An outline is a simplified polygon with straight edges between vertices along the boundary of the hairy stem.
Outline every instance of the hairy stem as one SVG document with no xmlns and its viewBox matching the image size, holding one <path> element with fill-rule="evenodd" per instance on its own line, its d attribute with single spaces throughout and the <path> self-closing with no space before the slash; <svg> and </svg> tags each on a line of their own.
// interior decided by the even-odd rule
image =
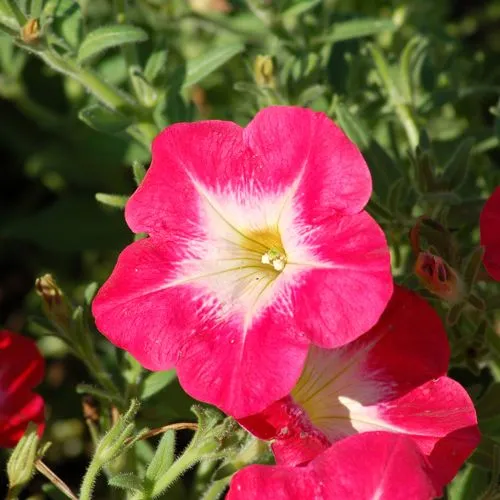
<svg viewBox="0 0 500 500">
<path fill-rule="evenodd" d="M 92 495 L 95 485 L 96 480 L 100 472 L 102 464 L 98 461 L 92 460 L 84 476 L 81 487 L 80 491 L 79 500 L 92 500 Z"/>
</svg>

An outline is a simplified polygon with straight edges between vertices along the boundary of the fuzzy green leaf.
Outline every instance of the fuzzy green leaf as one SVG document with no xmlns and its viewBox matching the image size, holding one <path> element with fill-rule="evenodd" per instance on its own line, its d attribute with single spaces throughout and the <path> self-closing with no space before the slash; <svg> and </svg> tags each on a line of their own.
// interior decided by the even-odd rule
<svg viewBox="0 0 500 500">
<path fill-rule="evenodd" d="M 367 128 L 359 117 L 355 117 L 344 104 L 338 103 L 335 109 L 336 116 L 338 123 L 351 140 L 356 143 L 363 153 L 369 165 L 373 178 L 374 186 L 374 190 L 381 199 L 386 199 L 391 185 L 401 177 L 401 172 L 387 152 L 381 146 L 371 135 Z"/>
<path fill-rule="evenodd" d="M 473 147 L 475 143 L 475 139 L 469 137 L 460 142 L 444 169 L 444 174 L 447 184 L 450 189 L 456 189 L 460 187 L 465 180 L 467 174 L 470 155 Z"/>
<path fill-rule="evenodd" d="M 183 88 L 191 86 L 199 82 L 222 66 L 236 55 L 242 52 L 245 48 L 243 44 L 239 43 L 236 43 L 214 48 L 208 52 L 201 55 L 193 59 L 187 61 L 186 77 L 183 83 Z"/>
<path fill-rule="evenodd" d="M 464 500 L 477 499 L 487 486 L 488 482 L 488 472 L 482 468 L 469 464 L 460 472 L 448 488 L 447 491 L 449 500 Z"/>
<path fill-rule="evenodd" d="M 141 400 L 145 400 L 149 398 L 160 391 L 172 382 L 176 377 L 175 370 L 171 370 L 167 371 L 163 371 L 155 372 L 151 374 L 145 379 L 143 384 L 141 396 Z"/>
<path fill-rule="evenodd" d="M 139 186 L 144 178 L 146 173 L 146 171 L 143 165 L 136 161 L 134 161 L 132 165 L 133 173 L 134 180 L 137 186 Z"/>
<path fill-rule="evenodd" d="M 316 38 L 315 41 L 322 43 L 330 43 L 354 39 L 376 35 L 385 31 L 391 31 L 396 28 L 395 24 L 389 19 L 364 18 L 366 19 L 354 19 L 342 22 L 335 23 L 330 32 L 325 35 Z"/>
<path fill-rule="evenodd" d="M 112 477 L 108 480 L 108 484 L 114 487 L 126 490 L 141 491 L 144 489 L 142 484 L 141 479 L 132 473 L 121 473 Z"/>
<path fill-rule="evenodd" d="M 148 59 L 145 66 L 144 71 L 144 76 L 149 83 L 154 84 L 159 75 L 165 70 L 167 62 L 167 58 L 168 54 L 166 50 L 162 48 L 153 52 Z"/>
<path fill-rule="evenodd" d="M 174 461 L 175 455 L 175 433 L 172 429 L 164 433 L 159 443 L 153 458 L 148 467 L 146 473 L 146 477 L 151 483 L 155 483 L 160 477 L 164 473 L 168 470 Z"/>
<path fill-rule="evenodd" d="M 112 134 L 120 132 L 126 129 L 133 121 L 132 119 L 98 104 L 93 104 L 81 109 L 78 115 L 80 119 L 92 128 L 98 131 Z"/>
<path fill-rule="evenodd" d="M 148 34 L 142 29 L 138 27 L 129 25 L 111 25 L 98 28 L 88 34 L 82 43 L 79 49 L 77 59 L 81 63 L 89 59 L 110 48 L 128 44 L 142 42 L 148 40 Z"/>
<path fill-rule="evenodd" d="M 120 195 L 104 193 L 95 193 L 95 199 L 104 205 L 120 209 L 124 209 L 126 204 L 128 200 L 128 196 L 124 195 Z"/>
<path fill-rule="evenodd" d="M 304 0 L 294 5 L 286 10 L 281 16 L 285 19 L 291 19 L 297 17 L 306 13 L 314 8 L 322 2 L 322 0 Z"/>
</svg>

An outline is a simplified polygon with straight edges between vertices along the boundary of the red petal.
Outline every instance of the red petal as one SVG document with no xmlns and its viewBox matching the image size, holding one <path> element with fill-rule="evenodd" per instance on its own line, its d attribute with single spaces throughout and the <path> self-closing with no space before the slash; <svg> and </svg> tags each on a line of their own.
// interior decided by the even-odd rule
<svg viewBox="0 0 500 500">
<path fill-rule="evenodd" d="M 300 176 L 300 180 L 294 198 L 302 206 L 302 215 L 307 222 L 312 224 L 331 216 L 336 212 L 347 214 L 355 214 L 365 206 L 371 194 L 372 186 L 370 172 L 359 150 L 331 120 L 324 114 L 301 108 L 276 106 L 261 110 L 244 130 L 244 140 L 259 159 L 263 166 L 263 171 L 267 173 L 270 182 L 283 185 L 291 185 Z"/>
<path fill-rule="evenodd" d="M 428 464 L 413 442 L 408 438 L 384 432 L 376 432 L 352 436 L 337 443 L 305 467 L 266 466 L 254 465 L 241 470 L 233 478 L 227 500 L 337 500 L 341 499 L 358 500 L 428 500 L 439 495 L 432 482 Z"/>
<path fill-rule="evenodd" d="M 490 197 L 486 202 L 480 216 L 480 231 L 481 245 L 485 247 L 484 264 L 488 272 L 495 280 L 500 281 L 500 191 L 500 185 L 494 191 Z"/>
</svg>

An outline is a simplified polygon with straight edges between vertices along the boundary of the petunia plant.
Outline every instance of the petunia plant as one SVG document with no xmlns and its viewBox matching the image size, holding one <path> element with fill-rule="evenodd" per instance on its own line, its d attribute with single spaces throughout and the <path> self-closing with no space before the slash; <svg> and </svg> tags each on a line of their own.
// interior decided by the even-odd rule
<svg viewBox="0 0 500 500">
<path fill-rule="evenodd" d="M 219 499 L 327 500 L 496 499 L 500 490 L 500 169 L 500 91 L 495 2 L 321 0 L 0 0 L 0 143 L 3 167 L 0 176 L 0 447 L 0 497 L 22 498 L 215 500 Z"/>
</svg>

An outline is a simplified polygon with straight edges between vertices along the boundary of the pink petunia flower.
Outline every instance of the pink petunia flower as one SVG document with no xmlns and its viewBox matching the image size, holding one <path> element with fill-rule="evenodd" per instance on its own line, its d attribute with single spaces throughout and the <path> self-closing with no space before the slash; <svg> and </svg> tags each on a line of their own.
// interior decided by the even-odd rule
<svg viewBox="0 0 500 500">
<path fill-rule="evenodd" d="M 40 436 L 44 427 L 44 401 L 40 396 L 32 392 L 32 389 L 42 381 L 44 373 L 44 361 L 33 341 L 18 334 L 5 330 L 0 330 L 0 447 L 13 448 L 24 433 L 29 422 L 35 422 L 38 426 Z"/>
<path fill-rule="evenodd" d="M 247 467 L 236 473 L 232 480 L 226 500 L 410 500 L 428 500 L 439 495 L 432 481 L 428 462 L 413 440 L 405 436 L 387 432 L 369 432 L 348 437 L 336 443 L 305 466 L 300 467 L 255 465 Z"/>
<path fill-rule="evenodd" d="M 153 143 L 153 160 L 145 179 L 126 205 L 126 221 L 133 231 L 149 233 L 149 238 L 135 242 L 123 251 L 112 274 L 92 304 L 97 326 L 114 344 L 132 353 L 147 369 L 162 370 L 176 367 L 182 387 L 193 397 L 216 405 L 237 417 L 254 414 L 288 393 L 299 377 L 310 343 L 326 347 L 340 346 L 362 335 L 378 320 L 392 293 L 389 252 L 382 230 L 363 209 L 371 193 L 371 175 L 358 149 L 324 114 L 294 107 L 270 107 L 260 112 L 245 129 L 231 122 L 211 121 L 169 126 Z"/>
<path fill-rule="evenodd" d="M 500 185 L 495 190 L 485 204 L 480 215 L 480 236 L 481 244 L 485 250 L 483 262 L 486 269 L 490 276 L 495 280 L 500 281 Z"/>
<path fill-rule="evenodd" d="M 278 465 L 298 466 L 308 462 L 327 450 L 336 442 L 349 435 L 374 431 L 385 431 L 406 435 L 412 439 L 430 464 L 433 483 L 438 491 L 454 477 L 460 467 L 477 445 L 480 439 L 474 406 L 466 391 L 456 382 L 446 376 L 449 359 L 449 348 L 445 331 L 439 317 L 432 307 L 415 294 L 400 287 L 396 287 L 392 299 L 377 325 L 365 335 L 346 346 L 331 350 L 312 347 L 300 378 L 290 395 L 274 403 L 261 413 L 241 419 L 240 423 L 259 438 L 272 441 L 272 448 Z"/>
</svg>

